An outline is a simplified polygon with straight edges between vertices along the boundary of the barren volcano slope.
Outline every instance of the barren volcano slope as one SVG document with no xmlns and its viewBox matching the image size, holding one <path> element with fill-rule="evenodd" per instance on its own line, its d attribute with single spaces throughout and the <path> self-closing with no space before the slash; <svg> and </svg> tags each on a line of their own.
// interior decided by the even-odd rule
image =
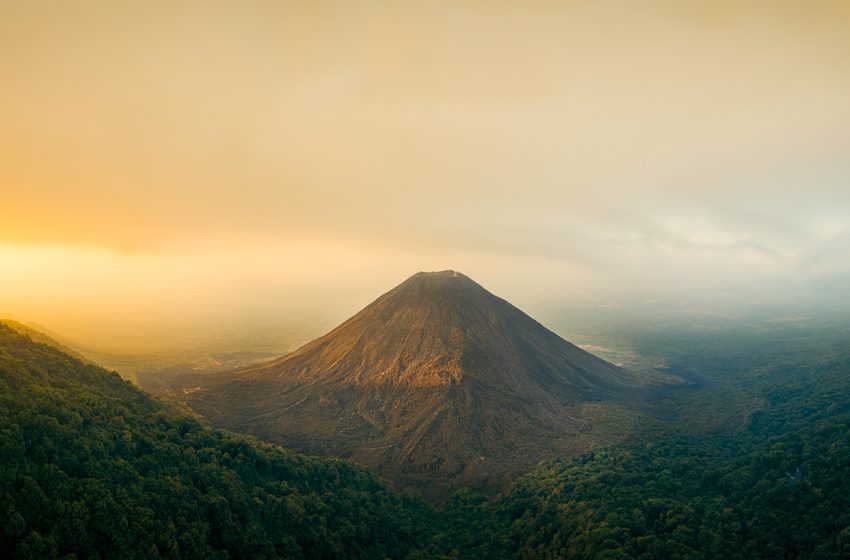
<svg viewBox="0 0 850 560">
<path fill-rule="evenodd" d="M 341 456 L 372 467 L 399 486 L 414 486 L 436 499 L 463 485 L 483 489 L 501 487 L 542 459 L 586 449 L 593 443 L 592 429 L 583 412 L 588 401 L 621 401 L 631 392 L 628 376 L 622 370 L 565 341 L 504 300 L 498 298 L 462 274 L 446 271 L 416 274 L 323 337 L 278 360 L 243 369 L 189 395 L 188 404 L 217 424 L 262 437 L 310 454 Z"/>
</svg>

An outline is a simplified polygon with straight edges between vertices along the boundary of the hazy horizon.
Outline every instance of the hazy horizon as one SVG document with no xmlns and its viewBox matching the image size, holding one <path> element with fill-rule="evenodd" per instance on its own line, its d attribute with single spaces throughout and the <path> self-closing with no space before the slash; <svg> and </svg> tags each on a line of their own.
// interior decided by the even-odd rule
<svg viewBox="0 0 850 560">
<path fill-rule="evenodd" d="M 455 3 L 195 2 L 7 2 L 0 9 L 0 69 L 3 74 L 0 144 L 0 313 L 42 324 L 84 344 L 116 348 L 140 345 L 158 330 L 208 339 L 275 325 L 306 337 L 340 321 L 419 270 L 456 269 L 532 313 L 558 302 L 693 307 L 707 311 L 768 304 L 797 309 L 847 305 L 850 269 L 850 1 L 737 2 L 653 2 L 627 6 L 614 2 Z"/>
</svg>

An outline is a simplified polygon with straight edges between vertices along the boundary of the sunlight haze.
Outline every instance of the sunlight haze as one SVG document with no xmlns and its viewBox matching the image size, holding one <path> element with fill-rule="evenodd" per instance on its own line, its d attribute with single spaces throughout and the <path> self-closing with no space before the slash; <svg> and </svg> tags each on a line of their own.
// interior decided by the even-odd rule
<svg viewBox="0 0 850 560">
<path fill-rule="evenodd" d="M 119 348 L 162 326 L 198 332 L 229 322 L 287 320 L 311 323 L 284 345 L 290 347 L 316 336 L 419 270 L 459 269 L 497 294 L 522 303 L 540 298 L 610 300 L 689 299 L 699 292 L 701 305 L 824 299 L 846 292 L 850 274 L 850 7 L 847 1 L 582 2 L 33 2 L 12 0 L 0 8 L 0 313 L 44 324 L 84 343 Z"/>
</svg>

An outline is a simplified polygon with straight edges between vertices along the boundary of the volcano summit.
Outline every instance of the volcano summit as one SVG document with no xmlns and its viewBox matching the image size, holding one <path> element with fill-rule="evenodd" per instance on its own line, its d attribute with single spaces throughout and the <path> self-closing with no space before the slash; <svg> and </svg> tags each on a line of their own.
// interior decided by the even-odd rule
<svg viewBox="0 0 850 560">
<path fill-rule="evenodd" d="M 436 500 L 463 486 L 486 490 L 500 488 L 542 459 L 584 451 L 597 441 L 588 410 L 623 402 L 633 385 L 627 372 L 570 344 L 503 299 L 498 298 L 467 277 L 454 271 L 417 273 L 324 336 L 279 359 L 212 378 L 188 395 L 188 404 L 216 424 L 271 440 L 305 453 L 343 457 L 371 467 L 398 486 L 418 488 Z"/>
</svg>

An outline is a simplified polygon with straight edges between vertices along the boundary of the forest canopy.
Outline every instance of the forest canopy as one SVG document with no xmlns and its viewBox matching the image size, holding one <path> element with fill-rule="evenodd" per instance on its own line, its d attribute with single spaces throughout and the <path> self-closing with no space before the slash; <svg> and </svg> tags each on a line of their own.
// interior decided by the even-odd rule
<svg viewBox="0 0 850 560">
<path fill-rule="evenodd" d="M 0 554 L 18 558 L 339 558 L 402 557 L 422 540 L 421 505 L 388 490 L 385 485 L 363 469 L 335 460 L 313 459 L 243 437 L 208 428 L 188 414 L 147 395 L 117 375 L 82 362 L 0 325 L 0 527 Z"/>
<path fill-rule="evenodd" d="M 440 510 L 392 490 L 368 471 L 338 460 L 311 458 L 249 438 L 213 429 L 183 409 L 150 396 L 120 377 L 0 325 L 0 556 L 14 558 L 393 558 L 607 558 L 850 558 L 850 359 L 839 345 L 812 353 L 776 352 L 769 365 L 744 364 L 735 378 L 765 402 L 737 434 L 677 432 L 597 450 L 580 457 L 547 462 L 514 483 L 511 493 L 490 500 L 462 490 Z M 732 367 L 721 362 L 717 367 L 729 376 Z"/>
</svg>

